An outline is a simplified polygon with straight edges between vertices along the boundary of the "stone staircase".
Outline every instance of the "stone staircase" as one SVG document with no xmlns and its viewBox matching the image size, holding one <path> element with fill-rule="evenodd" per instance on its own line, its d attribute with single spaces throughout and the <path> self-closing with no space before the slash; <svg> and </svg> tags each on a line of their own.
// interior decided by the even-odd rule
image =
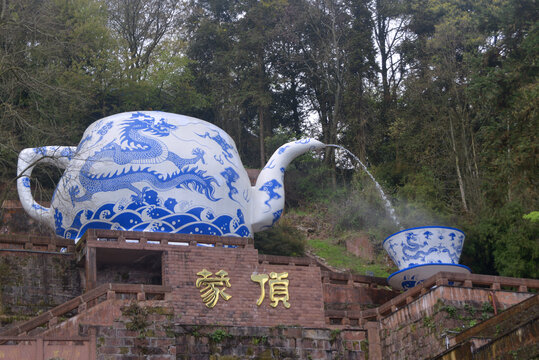
<svg viewBox="0 0 539 360">
<path fill-rule="evenodd" d="M 108 300 L 114 300 L 119 298 L 126 299 L 133 298 L 141 301 L 153 299 L 154 300 L 160 300 L 164 299 L 166 293 L 171 292 L 170 287 L 158 285 L 130 284 L 124 284 L 106 283 L 47 311 L 42 314 L 31 319 L 11 326 L 1 331 L 0 332 L 0 345 L 7 340 L 2 339 L 6 337 L 12 338 L 22 336 L 26 336 L 37 337 L 41 335 L 53 333 L 53 329 L 77 315 L 80 315 L 92 308 Z"/>
<path fill-rule="evenodd" d="M 539 344 L 536 337 L 539 333 L 539 294 L 532 297 L 465 331 L 452 338 L 453 347 L 433 359 L 439 360 L 462 359 L 474 359 L 481 360 L 509 358 L 520 359 L 534 359 L 539 358 Z"/>
</svg>

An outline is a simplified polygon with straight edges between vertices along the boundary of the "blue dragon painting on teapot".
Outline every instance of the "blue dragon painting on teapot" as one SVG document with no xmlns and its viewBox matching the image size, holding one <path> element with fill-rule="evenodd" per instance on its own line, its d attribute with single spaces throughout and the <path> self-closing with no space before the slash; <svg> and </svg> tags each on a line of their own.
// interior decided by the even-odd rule
<svg viewBox="0 0 539 360">
<path fill-rule="evenodd" d="M 119 114 L 100 119 L 88 127 L 78 147 L 50 146 L 22 150 L 19 156 L 17 187 L 23 208 L 34 218 L 51 226 L 58 236 L 78 240 L 88 228 L 250 237 L 255 232 L 271 227 L 281 216 L 284 205 L 284 172 L 287 165 L 296 157 L 310 150 L 326 146 L 315 139 L 303 139 L 283 145 L 275 152 L 259 175 L 255 186 L 251 186 L 247 173 L 241 162 L 234 142 L 223 130 L 212 124 L 195 118 L 163 112 L 140 111 Z M 30 182 L 31 170 L 39 162 L 47 162 L 66 169 L 55 190 L 49 209 L 37 203 L 32 196 Z"/>
</svg>

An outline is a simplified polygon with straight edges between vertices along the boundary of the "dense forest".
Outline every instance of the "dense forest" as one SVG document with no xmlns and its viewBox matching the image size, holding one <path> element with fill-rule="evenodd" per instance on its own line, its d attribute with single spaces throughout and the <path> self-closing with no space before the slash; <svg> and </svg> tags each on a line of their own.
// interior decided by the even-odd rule
<svg viewBox="0 0 539 360">
<path fill-rule="evenodd" d="M 290 139 L 309 136 L 328 144 L 344 145 L 368 166 L 390 197 L 404 226 L 419 226 L 433 222 L 460 227 L 468 233 L 462 261 L 480 273 L 539 278 L 538 156 L 539 54 L 539 18 L 535 0 L 191 0 L 187 2 L 176 0 L 1 0 L 0 5 L 0 170 L 2 197 L 16 198 L 14 183 L 17 155 L 23 148 L 47 145 L 77 145 L 85 128 L 99 118 L 123 111 L 153 109 L 194 116 L 219 125 L 233 137 L 246 167 L 262 167 L 275 148 Z M 377 215 L 384 210 L 374 188 L 362 171 L 350 172 L 351 158 L 329 148 L 325 153 L 299 159 L 294 166 L 297 180 L 292 187 L 302 196 L 292 195 L 289 206 L 305 202 L 343 201 L 331 212 L 341 217 L 340 226 L 385 227 Z M 378 207 L 378 213 L 361 204 Z"/>
</svg>

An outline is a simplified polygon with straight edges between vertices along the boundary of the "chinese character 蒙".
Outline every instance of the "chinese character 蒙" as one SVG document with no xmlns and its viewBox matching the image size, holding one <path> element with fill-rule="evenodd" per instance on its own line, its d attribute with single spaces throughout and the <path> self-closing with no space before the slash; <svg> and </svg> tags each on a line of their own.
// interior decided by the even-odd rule
<svg viewBox="0 0 539 360">
<path fill-rule="evenodd" d="M 225 287 L 231 288 L 230 280 L 226 271 L 220 270 L 214 274 L 217 275 L 212 277 L 212 273 L 205 269 L 204 269 L 196 274 L 201 277 L 196 280 L 195 287 L 200 288 L 201 297 L 203 301 L 208 308 L 212 308 L 217 304 L 220 295 L 227 302 L 231 297 L 231 295 L 225 293 Z"/>
</svg>

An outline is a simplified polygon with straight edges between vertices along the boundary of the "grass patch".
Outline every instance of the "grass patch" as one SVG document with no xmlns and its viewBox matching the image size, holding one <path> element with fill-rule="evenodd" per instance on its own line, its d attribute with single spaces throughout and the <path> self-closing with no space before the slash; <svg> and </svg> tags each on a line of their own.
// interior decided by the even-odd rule
<svg viewBox="0 0 539 360">
<path fill-rule="evenodd" d="M 365 260 L 348 253 L 343 246 L 333 244 L 328 241 L 317 239 L 308 239 L 308 245 L 317 256 L 324 258 L 327 263 L 333 267 L 350 269 L 353 272 L 364 276 L 367 273 L 372 273 L 376 276 L 381 277 L 385 277 L 389 276 L 389 272 L 380 264 L 368 264 Z"/>
</svg>

